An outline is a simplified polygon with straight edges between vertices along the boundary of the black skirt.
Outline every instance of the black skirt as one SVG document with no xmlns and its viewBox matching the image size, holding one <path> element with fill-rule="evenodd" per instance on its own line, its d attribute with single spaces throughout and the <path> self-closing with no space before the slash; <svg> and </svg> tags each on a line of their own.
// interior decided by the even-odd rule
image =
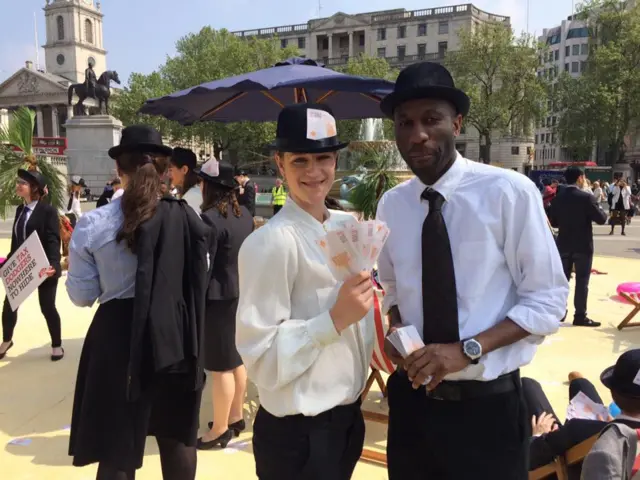
<svg viewBox="0 0 640 480">
<path fill-rule="evenodd" d="M 73 459 L 73 466 L 83 466 L 98 462 L 104 462 L 125 471 L 142 467 L 146 439 L 148 435 L 172 439 L 189 446 L 196 446 L 199 418 L 199 411 L 202 391 L 190 389 L 188 380 L 193 378 L 183 374 L 155 374 L 139 399 L 133 402 L 127 401 L 126 396 L 133 307 L 133 299 L 109 301 L 99 307 L 86 336 L 79 364 L 72 415 L 69 452 Z"/>
<path fill-rule="evenodd" d="M 208 301 L 206 305 L 205 334 L 204 352 L 205 356 L 205 360 L 204 365 L 206 370 L 216 372 L 224 372 L 232 370 L 242 365 L 242 360 L 237 350 L 235 341 L 236 325 L 236 313 L 238 306 L 238 299 L 222 300 Z"/>
</svg>

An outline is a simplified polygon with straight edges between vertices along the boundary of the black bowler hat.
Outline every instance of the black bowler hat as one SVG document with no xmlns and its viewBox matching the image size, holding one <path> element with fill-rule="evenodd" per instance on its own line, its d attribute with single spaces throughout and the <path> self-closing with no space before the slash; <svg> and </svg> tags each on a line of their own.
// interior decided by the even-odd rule
<svg viewBox="0 0 640 480">
<path fill-rule="evenodd" d="M 146 125 L 133 125 L 125 128 L 122 133 L 120 144 L 109 149 L 108 153 L 111 158 L 115 159 L 123 153 L 131 152 L 135 152 L 164 155 L 169 156 L 173 153 L 170 147 L 163 145 L 162 136 L 157 130 L 150 126 Z"/>
<path fill-rule="evenodd" d="M 349 142 L 339 142 L 337 134 L 336 122 L 331 109 L 327 106 L 322 104 L 295 104 L 283 108 L 278 117 L 276 139 L 272 147 L 279 151 L 297 153 L 320 153 L 337 151 L 346 147 Z"/>
<path fill-rule="evenodd" d="M 35 184 L 41 191 L 45 189 L 47 185 L 46 178 L 39 172 L 35 170 L 31 170 L 19 169 L 17 173 L 18 177 L 27 182 L 31 184 Z"/>
<path fill-rule="evenodd" d="M 450 72 L 442 65 L 431 62 L 420 62 L 407 67 L 400 72 L 395 84 L 394 91 L 383 99 L 380 104 L 381 111 L 388 117 L 392 117 L 395 108 L 406 101 L 425 98 L 434 98 L 449 101 L 454 105 L 458 114 L 467 115 L 470 107 L 470 99 L 464 92 L 456 88 Z"/>
<path fill-rule="evenodd" d="M 617 393 L 628 397 L 640 399 L 640 349 L 634 349 L 626 352 L 619 357 L 615 365 L 604 370 L 600 378 L 602 383 L 609 389 Z"/>
<path fill-rule="evenodd" d="M 171 163 L 179 168 L 187 166 L 190 171 L 195 169 L 197 165 L 197 159 L 196 155 L 192 150 L 179 147 L 173 149 L 171 157 Z"/>
<path fill-rule="evenodd" d="M 236 188 L 237 184 L 234 178 L 235 172 L 234 168 L 232 166 L 224 164 L 220 164 L 214 157 L 203 164 L 202 167 L 195 169 L 195 172 L 204 180 L 222 187 L 223 189 L 232 190 Z"/>
</svg>

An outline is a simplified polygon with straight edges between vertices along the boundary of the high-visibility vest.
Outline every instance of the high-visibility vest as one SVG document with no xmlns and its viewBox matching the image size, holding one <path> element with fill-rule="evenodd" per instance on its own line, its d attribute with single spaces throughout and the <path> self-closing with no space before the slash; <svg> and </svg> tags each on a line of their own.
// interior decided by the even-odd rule
<svg viewBox="0 0 640 480">
<path fill-rule="evenodd" d="M 283 206 L 285 204 L 287 196 L 287 193 L 283 185 L 279 187 L 273 187 L 272 192 L 273 201 L 273 205 L 279 206 Z"/>
</svg>

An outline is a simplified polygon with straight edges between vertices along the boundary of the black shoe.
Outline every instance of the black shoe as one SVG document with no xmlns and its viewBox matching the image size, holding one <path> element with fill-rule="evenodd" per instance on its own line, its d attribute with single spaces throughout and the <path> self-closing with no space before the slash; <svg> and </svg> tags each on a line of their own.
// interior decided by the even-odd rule
<svg viewBox="0 0 640 480">
<path fill-rule="evenodd" d="M 246 429 L 246 425 L 244 419 L 239 421 L 232 424 L 228 425 L 228 429 L 232 431 L 233 431 L 235 437 L 238 437 L 242 431 L 243 432 Z M 213 423 L 212 421 L 208 423 L 209 430 L 213 428 Z"/>
<path fill-rule="evenodd" d="M 573 323 L 574 326 L 595 327 L 597 327 L 601 326 L 601 322 L 596 322 L 588 318 L 586 318 L 582 320 L 574 320 Z"/>
<path fill-rule="evenodd" d="M 223 449 L 225 448 L 233 437 L 233 433 L 231 430 L 227 430 L 227 431 L 217 438 L 211 441 L 205 442 L 200 438 L 198 438 L 197 443 L 197 450 L 211 450 L 219 445 Z"/>
<path fill-rule="evenodd" d="M 6 352 L 0 353 L 0 360 L 4 359 L 7 353 L 14 345 L 13 341 L 11 341 L 9 345 L 5 351 Z"/>
<path fill-rule="evenodd" d="M 51 355 L 51 360 L 52 362 L 56 362 L 61 360 L 64 358 L 65 354 L 64 348 L 62 348 L 62 354 L 60 355 Z"/>
</svg>

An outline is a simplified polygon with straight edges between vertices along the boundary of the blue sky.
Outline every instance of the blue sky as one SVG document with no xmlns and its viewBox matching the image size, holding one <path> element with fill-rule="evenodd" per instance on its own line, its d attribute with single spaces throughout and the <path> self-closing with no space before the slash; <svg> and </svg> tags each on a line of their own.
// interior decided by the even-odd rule
<svg viewBox="0 0 640 480">
<path fill-rule="evenodd" d="M 102 10 L 104 14 L 104 43 L 109 53 L 107 61 L 110 69 L 117 69 L 123 81 L 133 72 L 149 73 L 163 63 L 168 55 L 173 55 L 175 42 L 183 35 L 197 31 L 205 25 L 236 30 L 304 23 L 309 19 L 318 17 L 318 0 L 181 0 L 102 0 Z M 3 20 L 0 30 L 0 81 L 4 80 L 22 66 L 26 60 L 35 60 L 34 12 L 36 11 L 40 46 L 45 43 L 43 0 L 0 0 L 0 10 Z M 321 0 L 323 18 L 339 11 L 354 13 L 405 7 L 409 10 L 467 3 L 463 0 Z M 530 0 L 529 32 L 540 34 L 543 28 L 554 26 L 571 13 L 572 5 L 571 0 Z M 516 33 L 527 29 L 527 0 L 474 0 L 474 5 L 492 13 L 511 16 Z M 44 64 L 42 50 L 40 64 Z"/>
</svg>

